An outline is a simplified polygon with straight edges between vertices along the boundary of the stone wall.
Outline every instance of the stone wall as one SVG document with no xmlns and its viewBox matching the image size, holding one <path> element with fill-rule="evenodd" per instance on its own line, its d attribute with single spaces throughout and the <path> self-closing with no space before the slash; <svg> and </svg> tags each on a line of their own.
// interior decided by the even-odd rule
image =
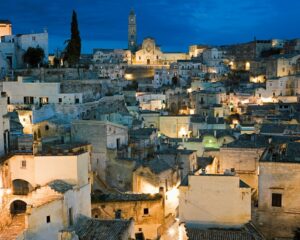
<svg viewBox="0 0 300 240">
<path fill-rule="evenodd" d="M 298 163 L 261 162 L 260 161 L 259 188 L 259 197 L 258 208 L 256 212 L 255 223 L 267 238 L 267 239 L 280 238 L 292 238 L 294 234 L 294 230 L 299 227 L 300 219 L 300 164 Z M 282 207 L 272 207 L 272 193 L 282 194 Z"/>
</svg>

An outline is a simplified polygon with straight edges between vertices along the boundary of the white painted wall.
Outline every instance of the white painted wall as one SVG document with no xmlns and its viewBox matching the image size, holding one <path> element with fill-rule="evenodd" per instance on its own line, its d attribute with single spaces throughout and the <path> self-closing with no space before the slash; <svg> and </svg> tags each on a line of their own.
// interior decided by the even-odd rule
<svg viewBox="0 0 300 240">
<path fill-rule="evenodd" d="M 189 176 L 189 187 L 180 186 L 179 206 L 179 217 L 181 222 L 202 224 L 216 226 L 239 226 L 244 224 L 251 220 L 251 188 L 240 188 L 239 185 L 240 179 L 236 176 L 212 175 L 200 175 L 196 176 Z"/>
<path fill-rule="evenodd" d="M 3 91 L 7 93 L 10 98 L 10 104 L 24 104 L 24 97 L 34 97 L 34 104 L 40 104 L 40 97 L 48 97 L 48 103 L 58 104 L 60 97 L 62 101 L 61 104 L 75 104 L 75 99 L 78 98 L 80 103 L 82 103 L 82 93 L 70 93 L 68 94 L 64 93 L 60 93 L 60 83 L 56 83 L 34 82 L 24 82 L 23 77 L 18 77 L 18 82 L 3 82 Z"/>
</svg>

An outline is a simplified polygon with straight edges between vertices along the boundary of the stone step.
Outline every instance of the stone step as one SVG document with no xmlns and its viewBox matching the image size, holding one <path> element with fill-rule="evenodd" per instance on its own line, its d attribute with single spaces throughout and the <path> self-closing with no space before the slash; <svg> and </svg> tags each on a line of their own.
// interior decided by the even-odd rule
<svg viewBox="0 0 300 240">
<path fill-rule="evenodd" d="M 0 240 L 15 240 L 25 229 L 25 214 L 20 214 L 15 216 L 14 215 L 12 223 L 1 231 L 0 234 Z"/>
</svg>

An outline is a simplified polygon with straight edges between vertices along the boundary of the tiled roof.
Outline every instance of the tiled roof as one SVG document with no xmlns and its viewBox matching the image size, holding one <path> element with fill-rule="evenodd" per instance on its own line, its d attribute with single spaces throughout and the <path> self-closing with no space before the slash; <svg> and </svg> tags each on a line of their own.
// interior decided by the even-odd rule
<svg viewBox="0 0 300 240">
<path fill-rule="evenodd" d="M 243 232 L 238 230 L 203 230 L 199 229 L 187 228 L 187 232 L 188 238 L 190 240 L 253 240 L 252 236 L 248 233 Z"/>
<path fill-rule="evenodd" d="M 157 129 L 155 128 L 142 128 L 135 130 L 131 130 L 129 133 L 130 137 L 135 138 L 149 138 L 152 134 L 152 133 L 157 131 Z"/>
<path fill-rule="evenodd" d="M 239 139 L 230 143 L 223 147 L 234 148 L 263 148 L 267 146 L 268 144 L 268 139 L 266 136 L 262 136 L 254 134 L 242 134 Z"/>
<path fill-rule="evenodd" d="M 53 181 L 48 184 L 50 187 L 51 188 L 57 192 L 62 193 L 64 193 L 72 189 L 73 189 L 73 185 L 69 184 L 64 181 L 60 180 L 55 180 Z"/>
<path fill-rule="evenodd" d="M 158 158 L 155 159 L 147 162 L 148 163 L 142 164 L 146 167 L 149 167 L 153 173 L 158 174 L 167 170 L 172 169 L 173 169 L 172 166 L 170 166 L 167 162 L 162 159 Z"/>
<path fill-rule="evenodd" d="M 213 163 L 214 158 L 210 156 L 211 157 L 198 157 L 197 160 L 198 167 L 202 169 L 203 168 L 205 168 L 209 165 Z"/>
<path fill-rule="evenodd" d="M 197 226 L 186 226 L 186 230 L 187 234 L 189 240 L 262 240 L 264 239 L 256 230 L 251 224 L 247 224 L 241 228 L 237 229 L 209 229 L 197 228 Z"/>
<path fill-rule="evenodd" d="M 92 201 L 93 203 L 104 202 L 123 202 L 142 201 L 155 201 L 160 199 L 163 197 L 159 194 L 140 194 L 130 193 L 110 194 L 100 194 L 94 193 L 96 194 L 92 194 Z"/>
<path fill-rule="evenodd" d="M 81 216 L 78 221 L 74 229 L 80 240 L 118 240 L 125 239 L 125 237 L 129 238 L 131 236 L 126 236 L 131 224 L 132 224 L 132 220 L 101 220 L 89 218 L 82 216 Z"/>
<path fill-rule="evenodd" d="M 288 143 L 280 145 L 272 145 L 265 151 L 267 151 L 260 161 L 263 162 L 273 162 L 292 163 L 300 163 L 300 150 L 299 152 L 300 146 L 300 142 L 288 142 Z"/>
</svg>

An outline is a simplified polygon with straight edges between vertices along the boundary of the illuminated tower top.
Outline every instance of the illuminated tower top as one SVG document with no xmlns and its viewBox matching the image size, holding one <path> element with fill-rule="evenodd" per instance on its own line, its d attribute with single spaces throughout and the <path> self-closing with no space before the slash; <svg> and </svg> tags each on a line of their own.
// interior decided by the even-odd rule
<svg viewBox="0 0 300 240">
<path fill-rule="evenodd" d="M 135 52 L 137 49 L 137 33 L 136 16 L 134 10 L 132 9 L 129 15 L 128 21 L 128 49 L 132 51 L 130 52 Z"/>
<path fill-rule="evenodd" d="M 12 35 L 12 25 L 10 21 L 8 20 L 0 20 L 0 38 L 1 36 Z"/>
</svg>

